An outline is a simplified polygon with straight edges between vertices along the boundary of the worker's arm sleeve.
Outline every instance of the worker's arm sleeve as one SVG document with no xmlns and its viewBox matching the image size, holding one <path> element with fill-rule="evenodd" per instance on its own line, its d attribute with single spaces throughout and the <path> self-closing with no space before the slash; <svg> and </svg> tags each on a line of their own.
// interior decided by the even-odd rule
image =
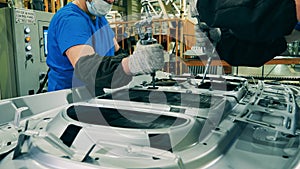
<svg viewBox="0 0 300 169">
<path fill-rule="evenodd" d="M 206 23 L 208 26 L 220 28 L 221 32 L 221 37 L 217 45 L 216 49 L 220 58 L 233 66 L 248 66 L 259 67 L 275 57 L 281 55 L 287 48 L 285 36 L 290 34 L 293 30 L 297 22 L 295 3 L 294 0 L 241 0 L 213 0 L 215 1 L 207 0 L 197 0 L 197 9 L 199 13 L 199 20 Z"/>
<path fill-rule="evenodd" d="M 126 85 L 132 80 L 132 76 L 127 75 L 124 71 L 121 63 L 123 58 L 128 57 L 124 54 L 120 54 L 116 56 L 106 56 L 102 57 L 97 54 L 93 54 L 93 55 L 84 56 L 80 58 L 77 62 L 75 66 L 75 76 L 82 81 L 87 85 L 89 89 L 95 90 L 95 93 L 97 93 L 97 90 L 101 90 L 104 88 L 116 88 L 121 87 Z"/>
<path fill-rule="evenodd" d="M 237 0 L 214 0 L 213 2 L 210 0 L 197 0 L 197 8 L 201 22 L 206 22 L 206 24 L 211 27 L 217 27 L 230 30 L 234 36 L 241 40 L 246 40 L 253 43 L 259 42 L 263 43 L 277 39 L 287 35 L 291 33 L 297 21 L 296 8 L 294 0 L 241 0 L 243 1 Z"/>
<path fill-rule="evenodd" d="M 122 55 L 129 56 L 128 52 L 124 50 L 124 49 L 120 47 L 119 50 L 114 53 L 115 56 L 120 55 Z"/>
</svg>

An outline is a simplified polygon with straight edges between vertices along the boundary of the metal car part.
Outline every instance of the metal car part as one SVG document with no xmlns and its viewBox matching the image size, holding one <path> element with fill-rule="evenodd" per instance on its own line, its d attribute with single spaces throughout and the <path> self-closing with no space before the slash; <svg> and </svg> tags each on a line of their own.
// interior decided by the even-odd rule
<svg viewBox="0 0 300 169">
<path fill-rule="evenodd" d="M 263 169 L 268 167 L 275 168 L 297 168 L 299 164 L 299 148 L 300 144 L 298 120 L 299 88 L 294 86 L 269 84 L 262 82 L 255 84 L 248 84 L 244 78 L 226 76 L 208 75 L 205 79 L 206 86 L 198 86 L 203 76 L 195 77 L 182 75 L 171 77 L 176 82 L 166 86 L 162 85 L 157 90 L 148 89 L 151 79 L 146 83 L 127 88 L 122 88 L 106 92 L 106 94 L 98 97 L 91 97 L 85 87 L 5 100 L 0 102 L 1 127 L 0 132 L 6 138 L 11 138 L 11 147 L 4 146 L 0 147 L 1 156 L 0 167 L 5 168 L 84 168 L 187 168 L 256 168 Z M 15 119 L 14 114 L 20 114 L 20 121 Z M 7 137 L 14 132 L 16 137 Z M 22 107 L 29 107 L 21 113 Z M 49 104 L 42 105 L 45 101 Z M 289 122 L 290 128 L 286 127 Z"/>
</svg>

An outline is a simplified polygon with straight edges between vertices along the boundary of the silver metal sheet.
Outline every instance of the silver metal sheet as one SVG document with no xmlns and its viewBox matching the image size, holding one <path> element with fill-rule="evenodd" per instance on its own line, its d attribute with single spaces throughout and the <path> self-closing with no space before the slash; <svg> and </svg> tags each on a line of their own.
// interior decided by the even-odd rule
<svg viewBox="0 0 300 169">
<path fill-rule="evenodd" d="M 204 82 L 212 84 L 217 83 L 226 86 L 230 85 L 235 87 L 229 88 L 205 88 L 197 86 L 202 78 L 192 78 L 188 76 L 173 77 L 177 85 L 161 85 L 157 90 L 149 89 L 151 82 L 110 91 L 104 95 L 95 98 L 90 96 L 84 88 L 80 88 L 11 99 L 0 102 L 0 114 L 14 114 L 1 124 L 0 133 L 6 140 L 0 139 L 0 152 L 3 158 L 0 162 L 0 168 L 35 168 L 39 169 L 54 168 L 150 168 L 182 169 L 199 168 L 278 168 L 295 168 L 300 165 L 298 108 L 300 88 L 291 86 L 266 84 L 262 81 L 258 84 L 248 84 L 244 78 L 225 76 L 209 75 Z M 14 117 L 21 107 L 28 107 L 26 116 L 20 118 L 20 122 L 16 122 Z M 7 145 L 10 139 L 12 144 Z"/>
</svg>

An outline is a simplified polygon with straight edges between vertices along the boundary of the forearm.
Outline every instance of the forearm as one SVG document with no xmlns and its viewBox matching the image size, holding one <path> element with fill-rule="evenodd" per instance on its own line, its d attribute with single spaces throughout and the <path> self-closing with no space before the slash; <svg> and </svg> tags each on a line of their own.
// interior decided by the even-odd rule
<svg viewBox="0 0 300 169">
<path fill-rule="evenodd" d="M 115 51 L 119 51 L 119 49 L 121 49 L 115 37 L 113 40 L 115 48 Z"/>
<path fill-rule="evenodd" d="M 128 64 L 128 57 L 124 57 L 126 58 L 123 58 L 121 63 L 124 71 L 127 75 L 131 75 L 130 70 Z M 127 52 L 122 48 L 118 47 L 120 48 L 115 52 L 115 56 L 120 55 L 128 56 L 129 55 L 128 52 Z"/>
<path fill-rule="evenodd" d="M 296 11 L 297 17 L 298 22 L 291 34 L 290 34 L 286 36 L 285 37 L 285 38 L 288 43 L 293 42 L 299 40 L 300 40 L 300 21 L 299 23 L 300 19 L 300 0 L 295 0 L 296 7 Z"/>
<path fill-rule="evenodd" d="M 295 0 L 296 8 L 297 18 L 299 22 L 300 20 L 300 0 Z"/>
<path fill-rule="evenodd" d="M 129 63 L 128 65 L 129 59 L 128 58 L 124 58 L 122 61 L 122 64 L 123 70 L 126 74 L 127 75 L 131 75 L 131 73 L 129 67 Z"/>
</svg>

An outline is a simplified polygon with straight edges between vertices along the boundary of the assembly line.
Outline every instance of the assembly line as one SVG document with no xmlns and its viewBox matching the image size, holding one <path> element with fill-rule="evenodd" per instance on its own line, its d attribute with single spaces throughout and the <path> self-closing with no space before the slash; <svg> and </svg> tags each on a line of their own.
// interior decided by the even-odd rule
<svg viewBox="0 0 300 169">
<path fill-rule="evenodd" d="M 259 169 L 295 169 L 300 167 L 300 130 L 299 115 L 300 93 L 298 69 L 299 59 L 300 27 L 299 0 L 224 1 L 220 0 L 153 0 L 129 1 L 121 0 L 27 1 L 0 0 L 0 30 L 4 34 L 0 48 L 0 168 L 18 169 L 87 168 L 118 169 L 122 168 L 149 169 L 159 168 L 174 169 L 230 169 L 234 168 Z"/>
</svg>

